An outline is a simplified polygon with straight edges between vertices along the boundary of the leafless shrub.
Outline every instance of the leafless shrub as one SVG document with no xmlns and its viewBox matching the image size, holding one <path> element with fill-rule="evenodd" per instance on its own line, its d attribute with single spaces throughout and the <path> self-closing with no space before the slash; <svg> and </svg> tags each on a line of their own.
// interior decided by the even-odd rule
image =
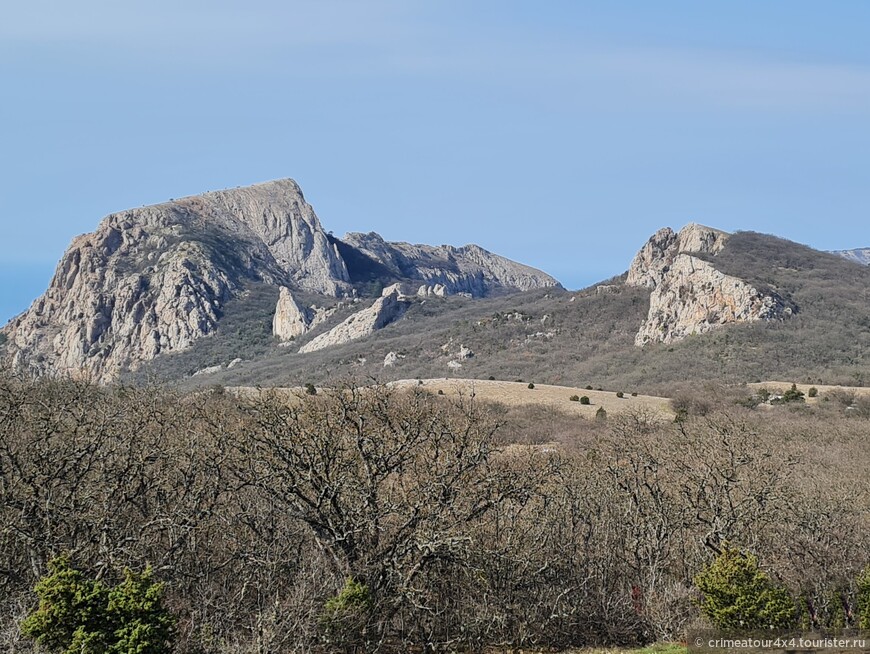
<svg viewBox="0 0 870 654">
<path fill-rule="evenodd" d="M 870 461 L 864 417 L 827 402 L 793 413 L 783 406 L 763 411 L 720 405 L 675 424 L 643 411 L 617 415 L 604 422 L 482 406 L 466 397 L 456 402 L 420 391 L 354 386 L 291 396 L 268 392 L 247 399 L 212 391 L 183 395 L 164 389 L 101 388 L 64 381 L 31 381 L 0 375 L 0 644 L 4 651 L 29 653 L 15 625 L 33 604 L 32 587 L 52 556 L 66 551 L 88 573 L 106 578 L 149 563 L 168 588 L 168 603 L 179 619 L 179 653 L 269 654 L 357 646 L 376 651 L 479 649 L 495 644 L 537 648 L 640 643 L 679 636 L 697 616 L 692 603 L 691 579 L 725 541 L 753 551 L 770 571 L 804 601 L 815 625 L 832 620 L 835 597 L 848 611 L 854 609 L 854 581 L 870 550 Z M 350 578 L 365 586 L 367 595 L 357 640 L 327 641 L 323 610 Z"/>
</svg>

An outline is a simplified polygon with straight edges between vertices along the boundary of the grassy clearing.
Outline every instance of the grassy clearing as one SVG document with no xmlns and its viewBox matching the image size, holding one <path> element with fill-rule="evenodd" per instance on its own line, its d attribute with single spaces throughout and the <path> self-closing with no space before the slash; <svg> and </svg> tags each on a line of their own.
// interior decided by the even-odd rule
<svg viewBox="0 0 870 654">
<path fill-rule="evenodd" d="M 668 398 L 648 395 L 633 396 L 626 391 L 621 398 L 616 395 L 617 391 L 590 390 L 582 388 L 543 384 L 536 384 L 533 389 L 527 388 L 529 383 L 485 380 L 440 378 L 417 380 L 401 380 L 393 383 L 401 387 L 417 385 L 433 393 L 442 392 L 446 397 L 468 396 L 473 393 L 476 399 L 486 402 L 496 402 L 511 407 L 529 405 L 545 406 L 572 415 L 594 419 L 598 409 L 603 407 L 609 416 L 640 409 L 648 410 L 664 418 L 673 418 L 674 414 Z M 586 405 L 570 400 L 572 396 L 587 396 L 591 403 Z"/>
<path fill-rule="evenodd" d="M 399 388 L 419 387 L 434 394 L 442 395 L 447 398 L 473 397 L 479 402 L 500 404 L 509 409 L 535 407 L 558 411 L 568 417 L 581 417 L 593 420 L 599 408 L 604 408 L 609 417 L 640 410 L 648 412 L 664 420 L 672 420 L 675 414 L 671 406 L 669 398 L 649 395 L 633 395 L 625 393 L 619 398 L 616 391 L 592 390 L 581 388 L 542 384 L 536 384 L 531 390 L 526 382 L 513 382 L 486 380 L 438 378 L 434 379 L 422 379 L 400 380 L 387 384 Z M 304 386 L 269 388 L 271 392 L 285 393 L 289 399 L 304 393 Z M 238 386 L 226 388 L 239 395 L 251 397 L 258 392 L 255 387 Z M 591 401 L 588 405 L 569 399 L 573 396 L 586 396 Z"/>
</svg>

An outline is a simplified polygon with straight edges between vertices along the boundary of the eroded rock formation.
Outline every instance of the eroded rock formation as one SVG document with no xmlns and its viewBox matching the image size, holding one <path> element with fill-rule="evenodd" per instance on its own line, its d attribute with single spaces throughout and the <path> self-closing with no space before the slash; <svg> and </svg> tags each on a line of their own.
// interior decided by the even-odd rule
<svg viewBox="0 0 870 654">
<path fill-rule="evenodd" d="M 372 305 L 353 314 L 339 324 L 328 331 L 315 337 L 299 349 L 299 353 L 307 353 L 342 344 L 368 336 L 399 318 L 407 308 L 408 302 L 399 298 L 399 291 L 395 290 L 375 300 Z"/>
<path fill-rule="evenodd" d="M 346 244 L 326 233 L 294 180 L 280 180 L 252 186 L 203 194 L 107 216 L 93 233 L 77 237 L 64 255 L 46 292 L 2 330 L 6 342 L 1 354 L 19 369 L 41 375 L 68 375 L 107 383 L 161 354 L 185 350 L 199 339 L 216 333 L 229 302 L 243 296 L 254 283 L 281 287 L 273 322 L 273 332 L 281 342 L 298 338 L 329 318 L 334 310 L 305 306 L 296 298 L 307 293 L 334 297 L 351 296 L 356 292 L 348 265 L 375 266 L 377 274 L 366 279 L 395 286 L 378 305 L 383 316 L 403 305 L 401 291 L 414 295 L 424 285 L 428 296 L 466 292 L 479 297 L 496 291 L 517 290 L 558 285 L 550 276 L 473 246 L 458 248 L 388 243 L 375 234 L 357 235 Z M 365 324 L 363 320 L 356 327 L 332 334 L 351 334 Z"/>
<path fill-rule="evenodd" d="M 8 337 L 7 351 L 16 367 L 38 374 L 60 374 L 108 382 L 120 373 L 165 352 L 183 350 L 199 338 L 215 332 L 226 302 L 249 283 L 292 284 L 307 290 L 334 295 L 348 289 L 346 268 L 294 181 L 282 180 L 245 188 L 211 193 L 108 215 L 95 232 L 76 238 L 64 255 L 46 292 L 2 330 Z"/>
<path fill-rule="evenodd" d="M 312 322 L 312 311 L 300 305 L 294 297 L 290 289 L 286 287 L 281 287 L 273 321 L 273 335 L 283 342 L 295 339 L 305 334 Z"/>
<path fill-rule="evenodd" d="M 660 229 L 641 249 L 630 266 L 626 284 L 651 288 L 649 313 L 635 337 L 635 345 L 642 346 L 651 342 L 668 343 L 730 323 L 782 319 L 791 314 L 791 309 L 780 296 L 772 292 L 763 293 L 747 282 L 721 272 L 711 263 L 695 254 L 715 256 L 727 245 L 728 233 L 695 224 L 689 224 L 677 234 L 669 228 Z"/>
<path fill-rule="evenodd" d="M 399 242 L 387 242 L 375 232 L 365 234 L 359 233 L 348 233 L 342 241 L 379 266 L 381 270 L 397 278 L 419 283 L 418 294 L 422 296 L 441 296 L 467 293 L 474 297 L 483 297 L 499 291 L 510 290 L 529 290 L 539 288 L 560 286 L 555 279 L 541 271 L 494 254 L 476 245 L 467 245 L 462 247 L 418 245 Z"/>
</svg>

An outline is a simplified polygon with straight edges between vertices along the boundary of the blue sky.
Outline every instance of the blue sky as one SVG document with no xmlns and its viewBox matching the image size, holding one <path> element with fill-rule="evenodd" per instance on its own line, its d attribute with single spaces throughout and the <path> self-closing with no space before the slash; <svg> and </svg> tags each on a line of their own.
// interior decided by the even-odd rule
<svg viewBox="0 0 870 654">
<path fill-rule="evenodd" d="M 112 1 L 8 0 L 0 24 L 0 324 L 23 309 L 44 289 L 63 250 L 75 235 L 92 230 L 110 212 L 206 191 L 284 177 L 297 179 L 328 231 L 377 231 L 390 240 L 478 245 L 550 272 L 573 289 L 624 271 L 638 247 L 659 227 L 696 221 L 725 229 L 770 232 L 823 249 L 870 246 L 870 3 L 860 0 L 829 3 L 790 1 L 652 2 L 385 0 Z"/>
</svg>

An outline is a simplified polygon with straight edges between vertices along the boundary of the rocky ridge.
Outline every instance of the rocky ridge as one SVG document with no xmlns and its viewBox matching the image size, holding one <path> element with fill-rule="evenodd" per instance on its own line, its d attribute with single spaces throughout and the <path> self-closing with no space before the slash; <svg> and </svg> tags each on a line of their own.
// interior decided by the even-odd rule
<svg viewBox="0 0 870 654">
<path fill-rule="evenodd" d="M 161 353 L 186 349 L 195 340 L 216 331 L 225 303 L 248 283 L 291 284 L 315 292 L 337 294 L 348 288 L 346 267 L 293 180 L 282 180 L 245 188 L 206 194 L 108 215 L 93 233 L 77 237 L 65 253 L 46 292 L 24 313 L 4 327 L 13 366 L 38 374 L 60 374 L 106 382 Z"/>
<path fill-rule="evenodd" d="M 652 342 L 671 343 L 692 334 L 703 333 L 725 324 L 763 320 L 780 320 L 791 315 L 792 310 L 780 296 L 772 292 L 763 293 L 747 282 L 721 272 L 709 261 L 696 255 L 716 256 L 726 245 L 729 236 L 726 232 L 691 223 L 677 233 L 669 228 L 661 229 L 652 236 L 634 258 L 627 274 L 626 285 L 651 288 L 649 313 L 635 336 L 635 345 L 642 346 Z"/>
<path fill-rule="evenodd" d="M 833 253 L 859 264 L 866 265 L 870 265 L 870 248 L 858 248 L 849 250 L 835 251 Z"/>
<path fill-rule="evenodd" d="M 187 349 L 197 339 L 216 333 L 228 301 L 242 295 L 250 284 L 259 283 L 282 287 L 272 328 L 279 339 L 297 338 L 329 315 L 303 306 L 293 297 L 297 291 L 331 297 L 351 296 L 355 293 L 348 264 L 335 239 L 326 232 L 294 180 L 285 179 L 242 188 L 213 192 L 112 214 L 102 220 L 95 232 L 77 237 L 66 251 L 46 292 L 2 330 L 5 340 L 3 356 L 17 368 L 34 374 L 72 376 L 107 383 L 161 354 Z M 397 249 L 382 240 L 386 252 L 402 252 L 404 270 L 420 270 L 419 279 L 438 285 L 449 279 L 455 292 L 485 293 L 557 284 L 550 276 L 473 247 L 431 249 L 418 245 L 409 250 Z M 405 281 L 408 275 L 401 274 L 392 281 Z M 445 270 L 437 270 L 438 261 L 445 264 Z M 424 259 L 414 261 L 415 252 Z M 369 243 L 381 238 L 371 235 Z"/>
<path fill-rule="evenodd" d="M 507 288 L 523 291 L 539 288 L 560 286 L 557 280 L 540 271 L 492 253 L 476 245 L 457 247 L 448 245 L 434 246 L 386 241 L 376 233 L 349 233 L 342 239 L 344 243 L 374 262 L 390 275 L 409 283 L 416 282 L 418 295 L 426 297 L 452 295 L 463 293 L 476 297 L 482 297 Z"/>
<path fill-rule="evenodd" d="M 351 341 L 367 337 L 400 317 L 408 307 L 409 302 L 401 297 L 397 288 L 390 288 L 370 306 L 353 314 L 328 331 L 315 337 L 299 349 L 299 353 L 307 353 L 347 343 Z"/>
</svg>

